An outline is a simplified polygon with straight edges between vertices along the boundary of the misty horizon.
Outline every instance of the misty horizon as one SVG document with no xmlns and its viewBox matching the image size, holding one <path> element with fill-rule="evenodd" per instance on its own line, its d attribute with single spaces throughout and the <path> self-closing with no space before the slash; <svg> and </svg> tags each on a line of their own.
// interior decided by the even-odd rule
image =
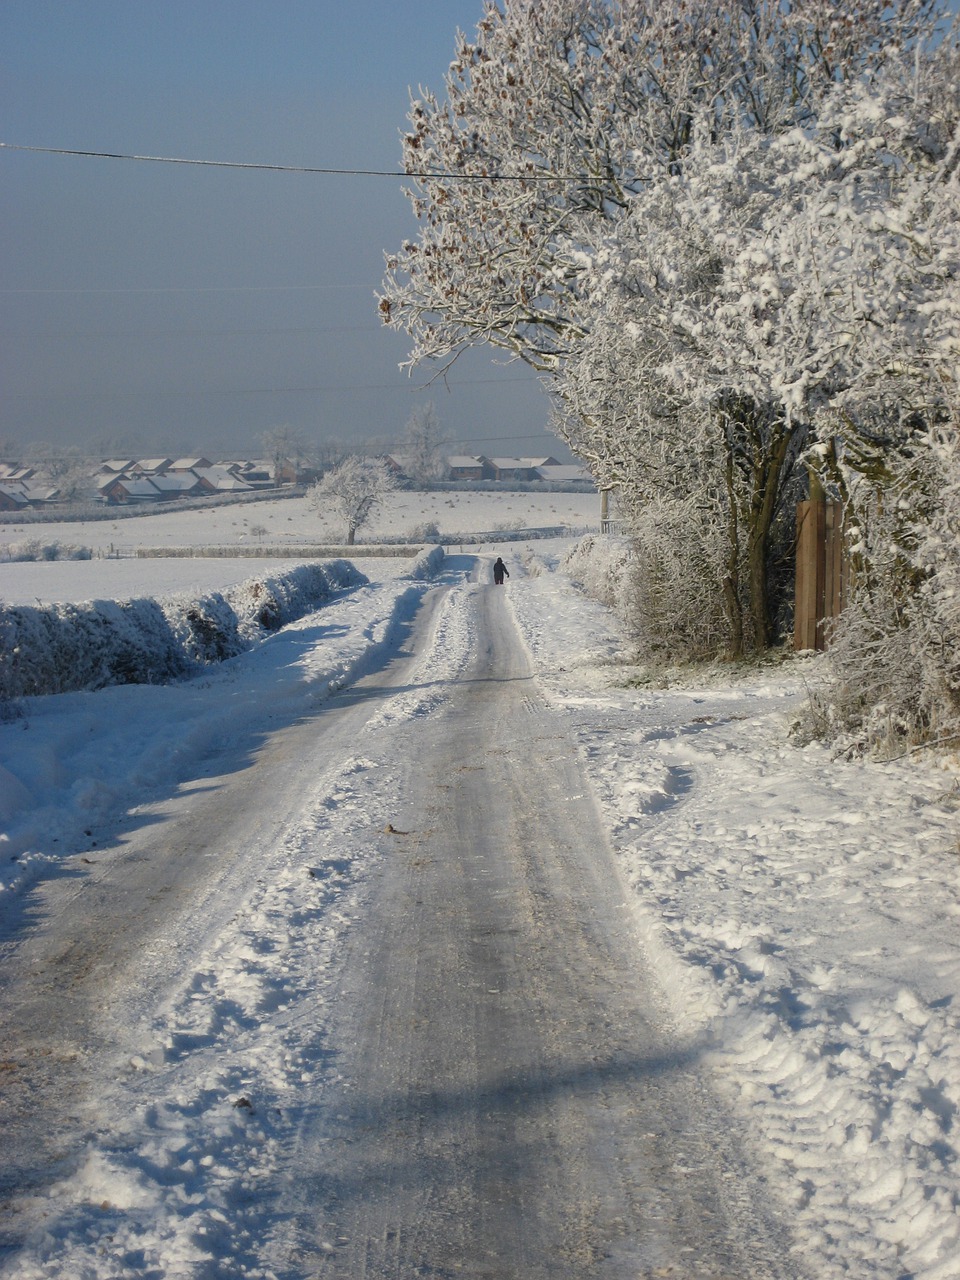
<svg viewBox="0 0 960 1280">
<path fill-rule="evenodd" d="M 527 456 L 566 450 L 549 428 L 550 403 L 534 371 L 484 350 L 467 352 L 431 386 L 438 369 L 403 372 L 408 339 L 383 327 L 376 312 L 385 256 L 416 231 L 401 179 L 223 169 L 3 149 L 3 252 L 0 256 L 0 383 L 3 389 L 0 442 L 26 450 L 40 443 L 101 453 L 105 441 L 124 452 L 251 453 L 264 432 L 285 425 L 319 441 L 398 441 L 413 411 L 432 400 L 443 431 L 467 451 Z M 251 0 L 170 0 L 162 6 L 130 7 L 117 0 L 92 0 L 80 8 L 55 0 L 9 0 L 0 16 L 4 143 L 222 161 L 397 171 L 411 85 L 442 89 L 458 26 L 471 32 L 482 15 L 482 0 L 364 0 L 347 11 L 324 0 L 267 9 Z"/>
</svg>

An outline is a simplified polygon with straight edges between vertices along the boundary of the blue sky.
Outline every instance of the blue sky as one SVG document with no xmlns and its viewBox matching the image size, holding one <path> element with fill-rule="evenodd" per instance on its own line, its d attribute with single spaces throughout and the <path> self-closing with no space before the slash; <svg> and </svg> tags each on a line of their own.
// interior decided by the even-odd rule
<svg viewBox="0 0 960 1280">
<path fill-rule="evenodd" d="M 380 328 L 373 296 L 383 274 L 383 254 L 415 230 L 399 180 L 218 170 L 0 151 L 0 440 L 119 444 L 138 450 L 226 452 L 254 449 L 261 432 L 285 423 L 313 439 L 397 438 L 415 406 L 429 399 L 455 442 L 484 452 L 567 455 L 546 428 L 549 407 L 534 375 L 517 363 L 505 368 L 488 353 L 475 353 L 456 365 L 445 387 L 416 391 L 427 377 L 399 372 L 407 341 Z M 31 146 L 324 167 L 398 169 L 410 85 L 441 89 L 458 26 L 472 33 L 482 13 L 482 0 L 14 0 L 4 0 L 0 10 L 0 141 Z"/>
</svg>

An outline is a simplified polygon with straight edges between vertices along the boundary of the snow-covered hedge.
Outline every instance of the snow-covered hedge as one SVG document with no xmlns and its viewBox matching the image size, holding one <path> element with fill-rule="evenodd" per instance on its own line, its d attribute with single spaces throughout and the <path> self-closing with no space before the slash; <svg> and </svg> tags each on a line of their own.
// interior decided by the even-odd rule
<svg viewBox="0 0 960 1280">
<path fill-rule="evenodd" d="M 31 539 L 20 543 L 12 543 L 0 549 L 0 561 L 9 562 L 66 561 L 79 560 L 87 560 L 92 558 L 92 551 L 89 547 L 64 544 L 57 541 L 45 542 L 39 539 Z"/>
<path fill-rule="evenodd" d="M 168 558 L 310 558 L 325 559 L 349 556 L 400 558 L 416 555 L 420 546 L 410 545 L 404 538 L 395 543 L 357 544 L 320 544 L 306 545 L 245 543 L 225 545 L 138 547 L 135 553 L 137 559 Z"/>
<path fill-rule="evenodd" d="M 304 615 L 338 589 L 366 582 L 366 578 L 347 559 L 299 566 L 287 573 L 271 577 L 250 579 L 224 594 L 237 615 L 240 634 L 248 644 L 261 637 L 264 632 L 274 631 Z"/>
<path fill-rule="evenodd" d="M 631 571 L 634 558 L 632 546 L 629 539 L 621 537 L 587 535 L 564 558 L 563 569 L 587 594 L 619 612 L 623 602 L 626 583 Z"/>
<path fill-rule="evenodd" d="M 442 566 L 445 554 L 441 545 L 435 545 L 419 553 L 408 575 L 415 580 L 423 580 L 435 576 Z"/>
<path fill-rule="evenodd" d="M 339 589 L 368 581 L 351 562 L 340 561 L 303 565 L 281 575 L 251 579 L 222 594 L 217 592 L 198 598 L 184 595 L 162 600 L 101 601 L 43 606 L 0 606 L 0 702 L 19 697 L 86 690 L 127 683 L 164 683 L 239 653 L 263 636 L 308 613 Z"/>
</svg>

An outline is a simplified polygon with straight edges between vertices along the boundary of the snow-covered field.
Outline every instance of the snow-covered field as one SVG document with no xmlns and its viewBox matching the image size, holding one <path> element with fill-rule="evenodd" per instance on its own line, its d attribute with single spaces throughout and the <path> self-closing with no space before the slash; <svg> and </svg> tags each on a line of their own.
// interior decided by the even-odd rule
<svg viewBox="0 0 960 1280">
<path fill-rule="evenodd" d="M 155 598 L 186 593 L 201 595 L 213 591 L 224 591 L 254 577 L 282 575 L 302 563 L 302 559 L 244 557 L 205 558 L 158 557 L 139 559 L 132 558 L 0 563 L 0 602 L 13 605 L 72 603 L 101 599 L 122 600 L 142 597 Z M 367 558 L 355 558 L 354 562 L 363 574 L 371 567 L 375 578 L 399 576 L 409 569 L 409 558 L 385 557 L 374 561 Z"/>
<path fill-rule="evenodd" d="M 569 541 L 491 547 L 483 562 L 502 552 L 512 575 L 505 589 L 541 682 L 576 741 L 628 884 L 645 943 L 679 1034 L 700 1048 L 716 1086 L 747 1119 L 759 1165 L 796 1234 L 796 1274 L 826 1280 L 956 1280 L 960 1275 L 960 1178 L 956 1121 L 960 1098 L 960 863 L 955 762 L 914 757 L 888 763 L 835 761 L 824 747 L 791 745 L 786 730 L 817 663 L 807 658 L 728 681 L 714 675 L 697 687 L 655 688 L 632 680 L 628 645 L 607 611 L 582 597 L 558 567 Z M 277 1163 L 275 1120 L 244 1114 L 236 1100 L 258 1072 L 284 1093 L 288 1114 L 319 1073 L 322 1038 L 288 1042 L 297 992 L 317 989 L 349 914 L 351 889 L 370 869 L 369 824 L 390 816 L 369 761 L 359 752 L 314 781 L 317 821 L 309 831 L 287 833 L 286 870 L 250 884 L 244 906 L 193 966 L 184 991 L 171 993 L 159 1022 L 143 1031 L 139 1050 L 106 1089 L 85 1162 L 36 1200 L 15 1207 L 37 1225 L 28 1248 L 0 1263 L 5 1278 L 272 1275 L 224 1225 L 241 1220 L 247 1243 L 263 1232 L 255 1189 Z M 395 622 L 410 615 L 428 586 L 397 575 L 395 562 L 363 562 L 370 581 L 199 680 L 167 688 L 126 687 L 28 701 L 25 719 L 0 725 L 0 912 L 9 938 L 31 882 L 91 854 L 98 825 L 150 807 L 162 793 L 190 786 L 215 743 L 245 751 L 245 730 L 267 707 L 279 717 L 382 664 L 396 649 Z M 453 589 L 417 687 L 436 698 L 472 637 L 460 621 L 457 591 L 472 558 L 456 556 L 444 572 Z M 388 715 L 429 715 L 429 699 L 415 691 L 394 699 Z M 218 1016 L 226 995 L 258 1014 L 244 1025 Z M 301 875 L 306 864 L 324 892 L 305 912 Z M 182 1047 L 192 1036 L 213 1047 L 194 1064 Z"/>
<path fill-rule="evenodd" d="M 23 524 L 0 522 L 0 545 L 35 538 L 90 546 L 107 554 L 111 547 L 128 550 L 138 547 L 187 546 L 234 543 L 263 544 L 341 542 L 345 532 L 335 514 L 315 511 L 306 498 L 288 498 L 181 511 L 165 508 L 147 515 L 84 522 Z M 600 497 L 595 493 L 503 490 L 414 491 L 401 489 L 389 494 L 357 540 L 409 536 L 424 523 L 435 523 L 444 535 L 518 527 L 535 527 L 552 525 L 597 526 L 600 516 Z"/>
<path fill-rule="evenodd" d="M 138 518 L 69 523 L 20 524 L 0 522 L 0 547 L 32 541 L 90 548 L 95 558 L 84 561 L 0 562 L 0 602 L 11 604 L 64 603 L 95 599 L 123 599 L 197 591 L 224 590 L 258 574 L 283 573 L 301 560 L 247 556 L 250 547 L 340 543 L 344 532 L 335 519 L 314 512 L 305 498 L 213 506 L 209 510 L 167 511 Z M 394 492 L 358 540 L 412 536 L 421 525 L 434 523 L 443 535 L 489 533 L 501 528 L 563 526 L 576 530 L 599 526 L 600 506 L 596 493 L 505 492 Z M 236 545 L 246 548 L 243 557 L 213 559 L 135 558 L 136 548 L 185 548 Z M 372 565 L 374 577 L 393 576 L 404 571 L 404 560 L 378 559 Z M 367 574 L 367 559 L 356 558 L 357 568 Z"/>
</svg>

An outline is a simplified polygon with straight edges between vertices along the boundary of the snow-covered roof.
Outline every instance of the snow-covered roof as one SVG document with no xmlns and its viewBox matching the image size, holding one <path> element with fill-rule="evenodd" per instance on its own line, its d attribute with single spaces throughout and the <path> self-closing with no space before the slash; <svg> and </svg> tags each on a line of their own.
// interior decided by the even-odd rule
<svg viewBox="0 0 960 1280">
<path fill-rule="evenodd" d="M 186 491 L 195 488 L 200 482 L 199 476 L 192 471 L 174 473 L 172 474 L 154 475 L 150 477 L 151 482 L 159 489 L 166 492 L 175 491 Z"/>
<path fill-rule="evenodd" d="M 25 485 L 24 490 L 25 494 L 30 502 L 51 502 L 59 496 L 60 490 L 56 486 L 46 485 Z"/>
<path fill-rule="evenodd" d="M 110 484 L 118 484 L 131 497 L 160 497 L 160 490 L 151 478 L 144 477 L 120 477 L 113 480 Z M 99 486 L 104 488 L 109 486 Z"/>
<path fill-rule="evenodd" d="M 29 503 L 27 497 L 22 487 L 18 485 L 12 485 L 5 483 L 0 483 L 0 490 L 7 498 L 11 499 L 18 505 L 26 506 Z"/>
<path fill-rule="evenodd" d="M 547 464 L 538 466 L 534 469 L 540 477 L 546 481 L 567 482 L 583 481 L 592 483 L 593 478 L 589 470 L 579 464 Z"/>
<path fill-rule="evenodd" d="M 511 457 L 495 457 L 490 459 L 491 464 L 498 470 L 533 470 L 537 465 L 535 461 L 530 459 Z"/>
<path fill-rule="evenodd" d="M 175 460 L 170 464 L 170 469 L 178 471 L 193 470 L 201 468 L 207 468 L 212 465 L 209 460 L 203 457 L 197 457 L 193 458 L 183 458 Z"/>
<path fill-rule="evenodd" d="M 253 487 L 228 467 L 220 465 L 206 468 L 199 468 L 196 473 L 219 490 L 248 491 Z"/>
</svg>

